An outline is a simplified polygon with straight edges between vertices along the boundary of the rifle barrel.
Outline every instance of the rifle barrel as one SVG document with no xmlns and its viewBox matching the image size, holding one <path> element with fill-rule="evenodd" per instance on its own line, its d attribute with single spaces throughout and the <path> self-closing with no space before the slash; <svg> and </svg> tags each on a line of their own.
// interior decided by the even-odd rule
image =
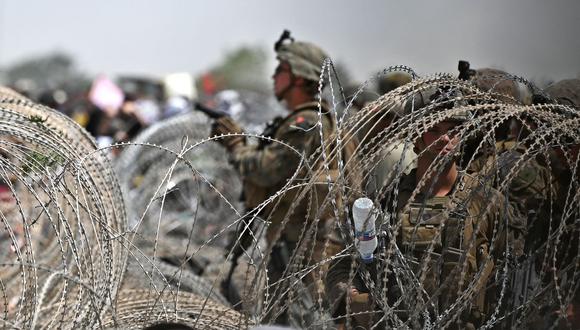
<svg viewBox="0 0 580 330">
<path fill-rule="evenodd" d="M 223 112 L 213 109 L 199 102 L 195 102 L 194 104 L 194 108 L 204 113 L 213 119 L 217 119 L 222 117 L 227 116 L 227 114 Z"/>
</svg>

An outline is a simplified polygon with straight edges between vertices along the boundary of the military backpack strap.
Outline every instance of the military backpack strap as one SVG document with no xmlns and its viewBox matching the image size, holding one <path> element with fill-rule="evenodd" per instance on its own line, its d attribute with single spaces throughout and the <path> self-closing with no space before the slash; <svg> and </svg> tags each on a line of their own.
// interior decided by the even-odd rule
<svg viewBox="0 0 580 330">
<path fill-rule="evenodd" d="M 266 126 L 263 131 L 261 135 L 268 138 L 273 138 L 284 119 L 283 117 L 277 116 L 266 124 Z M 272 142 L 270 139 L 260 139 L 258 147 L 259 151 L 263 149 Z"/>
</svg>

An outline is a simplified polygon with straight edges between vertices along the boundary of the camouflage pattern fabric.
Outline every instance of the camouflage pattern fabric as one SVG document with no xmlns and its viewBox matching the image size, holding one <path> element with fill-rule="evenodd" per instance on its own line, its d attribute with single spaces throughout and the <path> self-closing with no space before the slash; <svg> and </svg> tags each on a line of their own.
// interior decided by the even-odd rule
<svg viewBox="0 0 580 330">
<path fill-rule="evenodd" d="M 264 201 L 270 201 L 258 214 L 269 222 L 266 234 L 266 239 L 272 249 L 268 275 L 269 281 L 275 283 L 284 278 L 284 273 L 288 271 L 288 264 L 292 256 L 308 254 L 304 259 L 293 263 L 293 267 L 304 267 L 319 264 L 322 260 L 339 252 L 341 248 L 338 235 L 335 231 L 335 219 L 331 203 L 323 205 L 320 202 L 328 199 L 329 191 L 326 174 L 335 179 L 338 174 L 336 161 L 331 163 L 329 173 L 321 169 L 319 158 L 323 140 L 329 139 L 336 132 L 336 127 L 328 109 L 324 105 L 319 113 L 318 103 L 314 102 L 300 105 L 281 121 L 275 131 L 272 142 L 262 147 L 258 145 L 246 145 L 235 148 L 232 155 L 233 164 L 244 180 L 244 192 L 247 211 L 259 207 Z M 312 272 L 303 279 L 305 289 L 296 290 L 297 284 L 291 279 L 275 284 L 275 296 L 283 297 L 288 285 L 304 297 L 289 305 L 291 314 L 296 304 L 304 304 L 304 299 L 313 300 L 324 292 L 322 280 L 318 274 L 326 272 L 327 264 L 323 264 L 320 271 Z M 286 315 L 277 315 L 275 310 L 265 318 L 286 324 Z M 299 185 L 309 180 L 313 180 L 318 183 L 305 190 Z M 330 145 L 325 147 L 328 159 L 332 157 Z M 290 185 L 284 193 L 278 196 L 274 195 L 288 185 Z M 311 315 L 303 312 L 301 318 L 310 319 Z M 309 228 L 307 234 L 303 236 L 304 228 Z M 314 322 L 308 319 L 307 324 Z"/>
<path fill-rule="evenodd" d="M 547 87 L 546 90 L 547 93 L 554 98 L 559 101 L 559 103 L 571 106 L 578 108 L 580 107 L 580 79 L 567 79 L 558 82 Z"/>
<path fill-rule="evenodd" d="M 321 48 L 311 43 L 298 41 L 285 44 L 281 44 L 280 47 L 277 51 L 277 59 L 281 61 L 285 61 L 290 64 L 291 70 L 294 75 L 308 80 L 317 82 L 320 78 L 324 61 L 328 56 Z"/>
<path fill-rule="evenodd" d="M 263 148 L 256 146 L 242 146 L 235 149 L 232 156 L 234 166 L 244 179 L 244 189 L 247 208 L 254 208 L 279 191 L 296 172 L 300 172 L 296 179 L 304 179 L 306 175 L 306 170 L 299 169 L 302 155 L 307 162 L 317 148 L 321 147 L 321 136 L 318 126 L 319 116 L 317 103 L 308 103 L 299 106 L 280 123 L 273 137 L 274 141 Z M 268 229 L 270 241 L 295 198 L 295 193 L 288 192 L 261 212 L 262 216 L 274 223 Z M 297 242 L 308 210 L 298 207 L 290 217 L 289 224 L 284 230 L 284 238 L 289 241 Z M 323 137 L 329 137 L 334 131 L 334 124 L 329 116 L 322 114 L 322 125 Z M 306 168 L 308 164 L 303 163 L 301 168 Z M 280 141 L 288 145 L 277 142 Z"/>
<path fill-rule="evenodd" d="M 547 203 L 555 193 L 551 188 L 549 170 L 540 164 L 535 158 L 528 155 L 524 165 L 521 166 L 512 178 L 508 187 L 508 196 L 509 202 L 512 206 L 521 216 L 527 218 L 528 226 L 534 226 L 536 222 L 548 218 L 541 212 L 545 212 Z M 526 153 L 526 149 L 523 144 L 512 141 L 501 141 L 496 143 L 494 153 L 485 157 L 481 157 L 472 162 L 468 172 L 476 172 L 483 176 L 487 182 L 493 182 L 495 186 L 507 181 L 510 172 L 514 167 L 517 161 L 523 158 Z M 523 238 L 517 247 L 519 256 L 523 253 Z M 532 237 L 528 236 L 528 245 L 535 239 Z"/>
<path fill-rule="evenodd" d="M 491 92 L 511 97 L 514 99 L 519 101 L 521 98 L 517 83 L 504 71 L 490 68 L 477 69 L 475 75 L 472 79 L 477 87 L 486 92 Z"/>
</svg>

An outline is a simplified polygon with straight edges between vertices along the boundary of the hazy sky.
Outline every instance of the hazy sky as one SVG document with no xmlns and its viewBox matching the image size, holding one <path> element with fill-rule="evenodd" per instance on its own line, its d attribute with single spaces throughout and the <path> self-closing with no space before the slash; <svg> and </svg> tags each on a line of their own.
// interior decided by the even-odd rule
<svg viewBox="0 0 580 330">
<path fill-rule="evenodd" d="M 577 77 L 580 71 L 580 0 L 516 0 L 444 1 L 330 0 L 326 1 L 304 0 L 281 1 L 269 0 L 171 0 L 159 1 L 137 0 L 103 0 L 97 1 L 63 0 L 36 1 L 26 0 L 0 0 L 0 68 L 39 53 L 61 50 L 73 55 L 81 69 L 91 74 L 144 73 L 155 75 L 179 71 L 188 71 L 196 74 L 221 60 L 224 52 L 242 44 L 261 45 L 270 50 L 284 28 L 290 29 L 296 38 L 318 43 L 337 61 L 344 63 L 357 79 L 365 79 L 381 68 L 398 64 L 409 65 L 421 73 L 456 72 L 457 59 L 467 59 L 476 67 L 494 66 L 528 77 L 548 76 L 556 79 Z"/>
</svg>

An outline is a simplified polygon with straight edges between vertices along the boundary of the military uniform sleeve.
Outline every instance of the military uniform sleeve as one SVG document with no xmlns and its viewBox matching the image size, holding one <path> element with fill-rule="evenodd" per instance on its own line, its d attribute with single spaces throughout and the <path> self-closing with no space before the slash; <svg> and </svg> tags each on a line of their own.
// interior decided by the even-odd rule
<svg viewBox="0 0 580 330">
<path fill-rule="evenodd" d="M 259 186 L 272 186 L 280 183 L 286 179 L 290 178 L 297 168 L 301 160 L 301 156 L 296 153 L 298 151 L 308 158 L 320 145 L 320 130 L 318 124 L 318 114 L 313 111 L 303 111 L 292 116 L 286 120 L 278 130 L 276 134 L 276 139 L 280 140 L 296 149 L 295 151 L 281 143 L 273 142 L 261 149 L 256 146 L 241 146 L 233 151 L 232 159 L 234 165 L 241 175 L 247 180 Z M 327 119 L 324 119 L 323 125 L 328 125 Z"/>
<path fill-rule="evenodd" d="M 549 174 L 546 168 L 542 166 L 534 159 L 524 161 L 523 166 L 516 169 L 517 171 L 509 184 L 509 192 L 510 202 L 514 208 L 514 211 L 518 212 L 522 216 L 527 217 L 533 213 L 538 213 L 542 210 L 538 209 L 542 205 L 548 200 L 549 182 Z M 525 150 L 509 150 L 498 157 L 499 177 L 499 182 L 503 182 L 508 179 L 508 174 L 512 171 L 518 160 L 522 158 Z"/>
<path fill-rule="evenodd" d="M 505 196 L 492 187 L 488 187 L 484 193 L 485 198 L 482 199 L 487 202 L 488 211 L 485 211 L 486 205 L 482 205 L 481 212 L 487 212 L 485 221 L 482 221 L 480 229 L 478 232 L 479 247 L 485 246 L 497 258 L 502 258 L 507 247 L 511 248 L 511 253 L 518 257 L 523 254 L 526 226 L 526 218 L 519 213 L 515 211 L 513 206 Z"/>
</svg>

